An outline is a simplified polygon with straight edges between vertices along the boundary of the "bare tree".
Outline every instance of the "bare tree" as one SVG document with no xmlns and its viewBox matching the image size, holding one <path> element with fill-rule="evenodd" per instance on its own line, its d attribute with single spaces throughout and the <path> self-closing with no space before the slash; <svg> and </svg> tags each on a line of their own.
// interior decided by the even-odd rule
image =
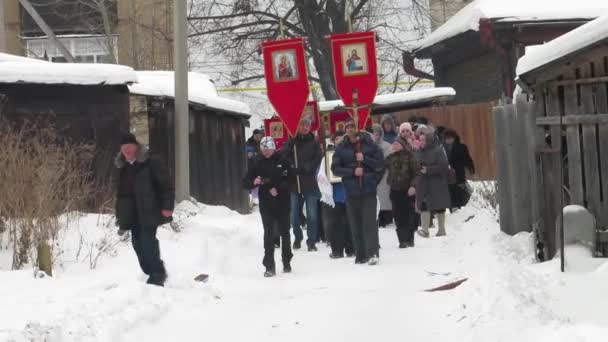
<svg viewBox="0 0 608 342">
<path fill-rule="evenodd" d="M 195 49 L 203 50 L 203 55 L 207 57 L 213 55 L 229 61 L 229 78 L 233 84 L 249 81 L 255 81 L 263 78 L 259 45 L 261 41 L 277 39 L 281 33 L 281 27 L 286 37 L 302 36 L 307 38 L 307 52 L 310 57 L 309 79 L 319 84 L 325 99 L 337 99 L 331 54 L 331 49 L 326 39 L 329 34 L 348 32 L 351 27 L 353 31 L 375 30 L 378 34 L 379 40 L 377 46 L 379 63 L 383 66 L 380 75 L 381 79 L 396 80 L 403 76 L 396 71 L 401 69 L 401 51 L 406 49 L 424 34 L 429 21 L 427 8 L 417 0 L 405 1 L 393 0 L 211 0 L 192 0 L 189 20 L 191 31 L 190 38 Z"/>
</svg>

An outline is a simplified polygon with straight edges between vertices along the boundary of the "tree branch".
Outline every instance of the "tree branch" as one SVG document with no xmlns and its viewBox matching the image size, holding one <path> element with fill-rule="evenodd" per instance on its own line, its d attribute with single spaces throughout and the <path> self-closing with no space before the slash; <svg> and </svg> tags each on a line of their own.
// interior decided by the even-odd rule
<svg viewBox="0 0 608 342">
<path fill-rule="evenodd" d="M 207 31 L 205 31 L 198 33 L 191 34 L 187 37 L 195 37 L 203 35 L 207 35 L 217 33 L 230 31 L 232 32 L 238 29 L 243 28 L 252 27 L 254 26 L 267 24 L 270 25 L 275 25 L 279 22 L 268 20 L 264 21 L 262 21 L 243 23 L 238 25 L 220 28 Z"/>
<path fill-rule="evenodd" d="M 232 86 L 233 85 L 236 85 L 243 82 L 252 81 L 256 81 L 264 78 L 266 76 L 262 75 L 255 75 L 253 76 L 252 76 L 244 78 L 231 81 Z"/>
</svg>

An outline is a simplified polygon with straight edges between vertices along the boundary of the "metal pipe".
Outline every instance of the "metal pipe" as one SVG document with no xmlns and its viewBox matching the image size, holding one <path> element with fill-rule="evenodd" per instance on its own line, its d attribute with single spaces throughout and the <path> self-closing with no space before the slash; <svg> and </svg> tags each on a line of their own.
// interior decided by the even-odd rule
<svg viewBox="0 0 608 342">
<path fill-rule="evenodd" d="M 190 198 L 190 189 L 189 142 L 189 110 L 188 87 L 188 66 L 187 43 L 187 2 L 182 0 L 174 0 L 174 28 L 175 71 L 174 75 L 175 91 L 175 109 L 174 118 L 175 140 L 175 178 L 176 200 L 179 202 Z"/>
</svg>

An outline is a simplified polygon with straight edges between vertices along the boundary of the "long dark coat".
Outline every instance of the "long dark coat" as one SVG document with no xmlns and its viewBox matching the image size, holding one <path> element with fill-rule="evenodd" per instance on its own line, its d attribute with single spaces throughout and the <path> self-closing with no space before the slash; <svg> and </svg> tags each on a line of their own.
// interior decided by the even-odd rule
<svg viewBox="0 0 608 342">
<path fill-rule="evenodd" d="M 290 172 L 289 183 L 291 192 L 298 192 L 297 178 L 299 178 L 301 193 L 320 192 L 316 178 L 323 155 L 320 147 L 312 133 L 303 136 L 299 134 L 285 143 L 280 151 L 281 157 L 288 161 L 292 171 Z M 297 150 L 297 168 L 294 154 L 294 146 Z"/>
<path fill-rule="evenodd" d="M 419 175 L 416 188 L 416 204 L 418 209 L 422 211 L 439 211 L 451 208 L 451 202 L 448 184 L 448 177 L 449 163 L 444 148 L 439 142 L 434 131 L 426 135 L 426 146 L 418 152 L 418 161 L 420 166 L 426 166 L 427 173 Z"/>
<path fill-rule="evenodd" d="M 476 173 L 475 172 L 475 167 L 474 162 L 471 157 L 467 146 L 461 143 L 459 136 L 456 136 L 454 142 L 451 147 L 445 144 L 445 149 L 448 156 L 449 163 L 452 168 L 455 172 L 456 178 L 456 184 L 460 184 L 466 182 L 466 169 L 472 174 Z"/>
<path fill-rule="evenodd" d="M 454 184 L 450 184 L 449 188 L 451 199 L 452 208 L 460 208 L 466 205 L 470 196 L 466 191 L 464 185 L 466 182 L 466 169 L 473 175 L 475 172 L 475 167 L 467 146 L 460 141 L 460 138 L 457 134 L 454 142 L 451 146 L 446 144 L 445 148 L 451 168 L 454 170 L 456 183 Z"/>
<path fill-rule="evenodd" d="M 259 188 L 260 213 L 267 214 L 277 217 L 289 215 L 290 209 L 290 201 L 288 177 L 289 165 L 278 153 L 274 153 L 270 158 L 266 158 L 262 155 L 257 158 L 248 170 L 243 182 L 243 186 L 247 189 L 251 189 L 255 188 L 254 181 L 258 176 L 262 179 L 263 183 Z M 269 193 L 272 188 L 277 188 L 278 196 L 274 197 Z"/>
<path fill-rule="evenodd" d="M 146 227 L 155 227 L 171 221 L 161 214 L 161 210 L 174 210 L 175 193 L 173 181 L 167 166 L 160 158 L 151 155 L 140 146 L 135 164 L 136 170 L 134 190 L 135 188 L 135 198 L 117 197 L 115 209 L 119 227 L 123 229 L 128 229 L 135 225 L 140 225 Z M 126 176 L 125 167 L 127 163 L 123 155 L 120 152 L 115 159 L 115 164 L 119 171 L 119 177 L 118 182 L 119 187 L 129 181 Z"/>
<path fill-rule="evenodd" d="M 349 137 L 345 136 L 344 140 L 337 148 L 334 155 L 331 168 L 333 173 L 337 176 L 341 177 L 345 188 L 347 197 L 359 196 L 372 194 L 377 195 L 377 187 L 382 178 L 384 170 L 384 157 L 381 150 L 374 142 L 368 133 L 360 133 L 361 152 L 363 153 L 364 157 L 362 164 L 364 171 L 362 182 L 360 184 L 360 179 L 354 173 L 357 166 L 356 155 L 356 146 L 351 142 Z"/>
</svg>

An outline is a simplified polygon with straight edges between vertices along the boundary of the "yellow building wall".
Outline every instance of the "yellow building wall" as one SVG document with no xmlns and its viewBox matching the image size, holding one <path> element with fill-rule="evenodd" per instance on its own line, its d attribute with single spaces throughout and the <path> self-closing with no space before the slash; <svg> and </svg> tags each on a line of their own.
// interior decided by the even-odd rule
<svg viewBox="0 0 608 342">
<path fill-rule="evenodd" d="M 173 22 L 172 18 L 173 0 L 119 0 L 117 8 L 118 20 L 118 26 L 116 31 L 119 35 L 118 46 L 118 63 L 130 66 L 138 70 L 173 70 Z"/>
</svg>

